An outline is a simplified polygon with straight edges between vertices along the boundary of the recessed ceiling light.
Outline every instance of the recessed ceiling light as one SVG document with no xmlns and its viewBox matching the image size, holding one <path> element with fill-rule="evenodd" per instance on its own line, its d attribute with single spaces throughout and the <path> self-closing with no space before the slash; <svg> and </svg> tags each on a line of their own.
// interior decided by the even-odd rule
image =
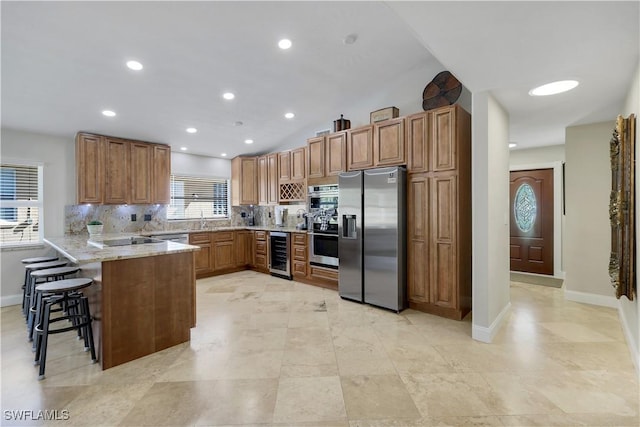
<svg viewBox="0 0 640 427">
<path fill-rule="evenodd" d="M 108 110 L 103 110 L 102 113 L 103 115 L 108 117 L 112 117 L 116 116 L 116 113 L 114 111 Z"/>
<path fill-rule="evenodd" d="M 278 43 L 279 48 L 284 50 L 289 49 L 292 45 L 292 44 L 291 40 L 287 39 L 281 39 Z"/>
<path fill-rule="evenodd" d="M 131 69 L 132 70 L 139 71 L 143 69 L 143 65 L 139 62 L 134 60 L 131 60 L 126 62 L 127 67 Z"/>
<path fill-rule="evenodd" d="M 343 43 L 346 45 L 350 45 L 356 42 L 358 35 L 354 33 L 348 35 L 343 39 Z"/>
<path fill-rule="evenodd" d="M 509 148 L 514 148 L 518 145 L 516 143 L 509 143 Z"/>
<path fill-rule="evenodd" d="M 187 147 L 180 147 L 180 150 L 185 151 L 187 151 Z"/>
<path fill-rule="evenodd" d="M 227 153 L 221 153 L 222 158 L 223 157 L 226 157 L 227 155 Z"/>
<path fill-rule="evenodd" d="M 254 142 L 254 140 L 250 139 L 246 139 L 244 142 L 247 144 L 253 144 Z"/>
<path fill-rule="evenodd" d="M 233 126 L 240 127 L 238 126 L 243 126 L 243 122 L 241 121 L 235 121 L 233 124 Z"/>
<path fill-rule="evenodd" d="M 186 129 L 186 132 L 191 133 L 192 133 L 192 134 L 197 132 L 197 129 L 192 127 L 190 127 Z"/>
<path fill-rule="evenodd" d="M 579 82 L 574 80 L 565 80 L 563 81 L 558 81 L 543 85 L 530 90 L 528 95 L 535 96 L 544 96 L 557 94 L 565 92 L 570 90 L 578 86 Z"/>
<path fill-rule="evenodd" d="M 235 96 L 234 94 L 230 92 L 227 92 L 223 94 L 223 98 L 227 100 L 231 100 L 235 98 Z"/>
<path fill-rule="evenodd" d="M 295 117 L 295 114 L 291 112 L 287 112 L 289 113 L 285 113 L 284 117 L 288 119 L 291 119 Z"/>
</svg>

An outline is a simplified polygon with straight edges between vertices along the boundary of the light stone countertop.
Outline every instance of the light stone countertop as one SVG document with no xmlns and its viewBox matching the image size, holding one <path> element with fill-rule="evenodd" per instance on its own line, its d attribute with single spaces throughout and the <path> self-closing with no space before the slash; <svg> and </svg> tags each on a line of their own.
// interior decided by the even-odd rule
<svg viewBox="0 0 640 427">
<path fill-rule="evenodd" d="M 248 230 L 271 231 L 293 232 L 304 233 L 309 231 L 307 230 L 299 230 L 294 227 L 257 226 L 225 226 L 221 227 L 216 227 L 201 229 L 183 229 L 167 230 L 141 231 L 138 235 L 147 236 L 153 236 L 175 234 L 185 234 L 205 232 L 230 231 L 239 230 Z"/>
<path fill-rule="evenodd" d="M 90 240 L 99 245 L 105 240 L 120 239 L 141 236 L 141 233 L 120 233 L 118 234 L 104 234 L 99 236 L 77 235 L 72 235 L 57 237 L 50 237 L 44 238 L 44 242 L 60 253 L 74 263 L 79 264 L 135 258 L 138 258 L 200 250 L 198 246 L 184 244 L 168 241 L 163 241 L 159 243 L 155 243 L 120 246 L 107 246 L 100 248 L 91 243 Z"/>
</svg>

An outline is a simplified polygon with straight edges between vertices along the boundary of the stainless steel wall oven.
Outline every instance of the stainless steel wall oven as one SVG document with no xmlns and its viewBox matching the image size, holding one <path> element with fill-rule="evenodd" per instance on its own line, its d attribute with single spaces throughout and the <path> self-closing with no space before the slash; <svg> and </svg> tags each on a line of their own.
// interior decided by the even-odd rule
<svg viewBox="0 0 640 427">
<path fill-rule="evenodd" d="M 309 258 L 310 264 L 325 267 L 337 269 L 339 265 L 338 248 L 338 240 L 337 223 L 329 223 L 324 231 L 319 229 L 323 228 L 320 223 L 314 221 L 312 230 L 309 236 Z"/>
</svg>

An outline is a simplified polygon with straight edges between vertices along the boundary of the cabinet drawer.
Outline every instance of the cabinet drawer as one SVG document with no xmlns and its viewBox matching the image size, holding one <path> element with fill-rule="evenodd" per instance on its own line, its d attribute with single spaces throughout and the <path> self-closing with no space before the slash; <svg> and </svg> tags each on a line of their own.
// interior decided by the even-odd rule
<svg viewBox="0 0 640 427">
<path fill-rule="evenodd" d="M 307 243 L 307 234 L 305 233 L 292 233 L 293 235 L 293 244 L 296 245 L 306 245 Z"/>
<path fill-rule="evenodd" d="M 266 241 L 256 241 L 256 254 L 266 255 L 267 251 Z"/>
<path fill-rule="evenodd" d="M 310 269 L 312 278 L 316 278 L 338 282 L 338 270 L 329 269 L 315 266 L 311 266 Z"/>
<path fill-rule="evenodd" d="M 307 251 L 306 246 L 293 245 L 293 258 L 294 260 L 305 261 L 307 260 Z"/>
<path fill-rule="evenodd" d="M 230 241 L 234 240 L 234 235 L 233 231 L 224 231 L 222 232 L 216 232 L 212 233 L 213 235 L 213 240 L 217 242 L 222 241 Z"/>
<path fill-rule="evenodd" d="M 259 268 L 266 269 L 267 269 L 268 265 L 267 264 L 267 259 L 266 255 L 259 254 L 255 254 L 255 266 Z"/>
<path fill-rule="evenodd" d="M 208 232 L 202 232 L 200 233 L 191 233 L 189 236 L 189 243 L 191 244 L 210 243 L 211 239 L 210 233 Z"/>
<path fill-rule="evenodd" d="M 307 275 L 307 265 L 306 261 L 294 261 L 293 264 L 293 271 L 292 273 L 294 277 L 306 277 Z"/>
<path fill-rule="evenodd" d="M 256 240 L 266 240 L 267 238 L 267 232 L 265 231 L 255 231 L 255 236 Z"/>
</svg>

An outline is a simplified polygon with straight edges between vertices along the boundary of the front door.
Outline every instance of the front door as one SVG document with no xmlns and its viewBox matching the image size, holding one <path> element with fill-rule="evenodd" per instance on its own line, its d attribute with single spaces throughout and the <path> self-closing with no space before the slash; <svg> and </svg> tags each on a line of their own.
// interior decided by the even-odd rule
<svg viewBox="0 0 640 427">
<path fill-rule="evenodd" d="M 550 275 L 554 274 L 553 234 L 554 217 L 553 194 L 553 169 L 538 169 L 536 170 L 510 171 L 510 271 L 516 271 Z"/>
</svg>

